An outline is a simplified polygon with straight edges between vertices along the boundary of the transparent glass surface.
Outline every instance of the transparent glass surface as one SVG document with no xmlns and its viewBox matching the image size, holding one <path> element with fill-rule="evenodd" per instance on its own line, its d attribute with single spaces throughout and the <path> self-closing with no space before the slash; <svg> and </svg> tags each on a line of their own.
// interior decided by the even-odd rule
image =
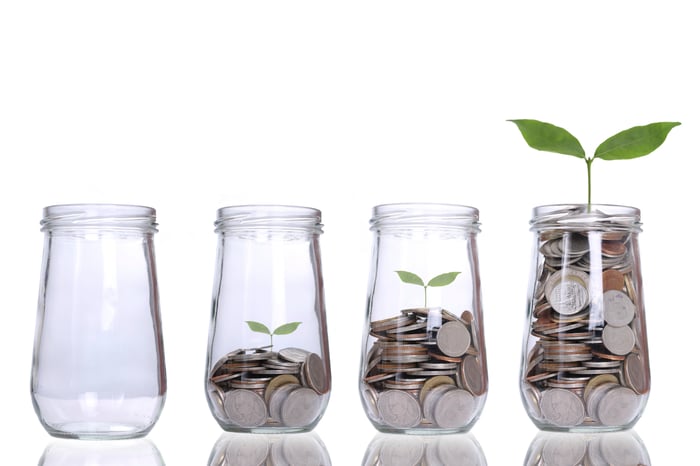
<svg viewBox="0 0 700 466">
<path fill-rule="evenodd" d="M 316 209 L 292 206 L 260 206 L 235 206 L 219 209 L 216 224 L 218 244 L 205 380 L 207 398 L 211 412 L 223 430 L 239 432 L 299 432 L 311 430 L 320 419 L 327 405 L 331 387 L 331 376 L 319 242 L 321 213 Z"/>
<path fill-rule="evenodd" d="M 378 433 L 367 447 L 361 466 L 487 466 L 487 462 L 482 449 L 474 435 L 470 433 L 463 433 L 452 435 L 428 436 L 409 436 L 393 434 Z"/>
<path fill-rule="evenodd" d="M 95 438 L 131 438 L 145 435 L 157 420 L 163 407 L 166 391 L 166 379 L 153 243 L 155 212 L 149 207 L 114 205 L 64 205 L 45 208 L 42 224 L 45 237 L 31 378 L 31 393 L 35 411 L 46 430 L 56 437 Z"/>
<path fill-rule="evenodd" d="M 520 389 L 523 403 L 530 418 L 541 429 L 559 431 L 614 431 L 632 427 L 641 415 L 647 402 L 650 388 L 649 360 L 638 241 L 640 227 L 638 210 L 630 207 L 603 205 L 593 205 L 589 211 L 586 205 L 556 205 L 535 208 L 532 229 L 535 236 L 522 355 Z"/>
<path fill-rule="evenodd" d="M 312 432 L 279 435 L 273 434 L 248 434 L 228 432 L 221 435 L 212 449 L 208 464 L 210 466 L 284 466 L 293 465 L 316 466 L 330 466 L 332 462 L 328 452 L 320 437 Z"/>
<path fill-rule="evenodd" d="M 146 439 L 124 440 L 118 442 L 104 441 L 83 442 L 76 440 L 67 440 L 54 441 L 46 447 L 38 463 L 39 466 L 164 466 L 165 462 L 155 444 Z"/>
<path fill-rule="evenodd" d="M 365 413 L 373 425 L 382 432 L 407 433 L 442 433 L 466 431 L 476 422 L 484 406 L 488 384 L 482 317 L 480 281 L 476 240 L 478 230 L 478 211 L 472 207 L 441 204 L 391 204 L 374 207 L 371 223 L 373 234 L 373 247 L 359 379 L 359 388 Z"/>
</svg>

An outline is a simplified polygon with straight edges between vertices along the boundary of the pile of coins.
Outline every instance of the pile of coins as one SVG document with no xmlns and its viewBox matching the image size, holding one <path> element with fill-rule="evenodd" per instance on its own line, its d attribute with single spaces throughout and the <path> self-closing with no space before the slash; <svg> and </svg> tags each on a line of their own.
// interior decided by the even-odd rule
<svg viewBox="0 0 700 466">
<path fill-rule="evenodd" d="M 543 264 L 535 289 L 529 340 L 531 344 L 524 371 L 525 377 L 523 389 L 530 415 L 539 421 L 559 427 L 592 426 L 625 427 L 641 413 L 644 395 L 648 394 L 650 382 L 646 357 L 646 343 L 637 306 L 636 271 L 632 258 L 630 236 L 616 232 L 597 233 L 594 239 L 582 233 L 547 233 L 540 236 L 539 250 L 543 258 Z"/>
<path fill-rule="evenodd" d="M 277 352 L 272 351 L 268 348 L 238 349 L 227 354 L 216 363 L 210 372 L 209 385 L 210 400 L 217 417 L 222 422 L 242 428 L 251 428 L 263 426 L 270 426 L 300 428 L 310 425 L 320 416 L 323 403 L 322 396 L 329 391 L 330 385 L 324 362 L 318 354 L 297 348 L 285 348 Z"/>
<path fill-rule="evenodd" d="M 645 448 L 641 440 L 629 431 L 589 435 L 569 433 L 540 433 L 531 444 L 524 465 L 529 466 L 597 465 L 622 465 L 649 466 L 651 463 Z"/>
<path fill-rule="evenodd" d="M 481 396 L 486 392 L 487 386 L 486 368 L 479 348 L 479 335 L 471 312 L 465 311 L 460 317 L 440 308 L 405 309 L 397 316 L 371 322 L 369 335 L 375 339 L 364 358 L 363 396 L 369 417 L 378 424 L 396 429 L 426 428 L 431 429 L 458 429 L 468 426 L 478 411 Z"/>
</svg>

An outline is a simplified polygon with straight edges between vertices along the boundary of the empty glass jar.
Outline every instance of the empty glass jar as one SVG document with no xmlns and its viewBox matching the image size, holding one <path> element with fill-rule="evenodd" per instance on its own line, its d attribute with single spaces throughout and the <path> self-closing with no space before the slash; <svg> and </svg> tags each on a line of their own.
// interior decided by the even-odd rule
<svg viewBox="0 0 700 466">
<path fill-rule="evenodd" d="M 412 433 L 440 433 L 466 431 L 476 422 L 484 406 L 488 383 L 482 316 L 480 281 L 476 237 L 479 231 L 478 210 L 472 207 L 446 204 L 404 203 L 375 206 L 370 224 L 374 239 L 368 294 L 368 303 L 362 348 L 359 387 L 365 413 L 376 428 L 383 432 Z"/>
<path fill-rule="evenodd" d="M 205 379 L 207 398 L 212 414 L 224 430 L 240 432 L 299 432 L 311 430 L 319 421 L 327 405 L 331 387 L 331 378 L 319 238 L 322 232 L 321 211 L 307 207 L 271 205 L 228 206 L 219 209 L 215 224 L 218 235 L 217 257 Z"/>
<path fill-rule="evenodd" d="M 76 204 L 45 207 L 41 224 L 45 237 L 31 379 L 31 393 L 36 413 L 48 433 L 58 437 L 107 439 L 140 437 L 148 433 L 160 415 L 166 395 L 166 378 L 153 242 L 153 236 L 156 231 L 155 210 L 149 207 L 124 205 Z"/>
<path fill-rule="evenodd" d="M 558 431 L 610 431 L 628 429 L 636 423 L 644 410 L 650 390 L 650 373 L 638 238 L 641 227 L 639 210 L 632 207 L 609 205 L 550 205 L 535 207 L 531 226 L 535 236 L 522 355 L 520 388 L 522 400 L 529 416 L 540 429 Z"/>
</svg>

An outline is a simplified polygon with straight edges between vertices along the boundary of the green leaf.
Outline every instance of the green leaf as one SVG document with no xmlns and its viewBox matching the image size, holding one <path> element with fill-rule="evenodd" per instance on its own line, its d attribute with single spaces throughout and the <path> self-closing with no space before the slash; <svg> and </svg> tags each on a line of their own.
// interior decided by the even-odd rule
<svg viewBox="0 0 700 466">
<path fill-rule="evenodd" d="M 566 130 L 552 124 L 530 119 L 520 119 L 516 120 L 509 120 L 517 125 L 522 135 L 529 146 L 538 150 L 570 155 L 580 158 L 585 158 L 585 152 L 578 139 Z"/>
<path fill-rule="evenodd" d="M 433 278 L 429 281 L 427 286 L 436 287 L 445 286 L 451 284 L 461 272 L 450 272 L 448 273 L 441 274 Z"/>
<path fill-rule="evenodd" d="M 275 335 L 284 335 L 289 334 L 295 331 L 297 328 L 302 322 L 289 322 L 291 323 L 284 324 L 275 329 L 274 332 Z"/>
<path fill-rule="evenodd" d="M 419 285 L 420 286 L 425 286 L 423 280 L 417 275 L 413 273 L 406 271 L 396 271 L 402 281 L 406 283 Z"/>
<path fill-rule="evenodd" d="M 269 335 L 271 335 L 271 333 L 267 326 L 261 323 L 254 321 L 246 321 L 251 331 L 262 333 Z"/>
<path fill-rule="evenodd" d="M 679 125 L 679 122 L 660 122 L 642 126 L 637 126 L 623 131 L 609 138 L 597 147 L 594 157 L 606 160 L 615 160 L 630 159 L 644 156 L 652 152 L 660 146 L 665 140 L 671 129 Z"/>
</svg>

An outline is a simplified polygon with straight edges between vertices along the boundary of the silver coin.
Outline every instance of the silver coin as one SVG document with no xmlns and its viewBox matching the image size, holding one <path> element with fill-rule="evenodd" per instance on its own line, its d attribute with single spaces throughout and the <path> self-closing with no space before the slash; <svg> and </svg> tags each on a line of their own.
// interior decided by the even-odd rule
<svg viewBox="0 0 700 466">
<path fill-rule="evenodd" d="M 634 348 L 636 339 L 635 338 L 634 332 L 629 326 L 615 327 L 608 325 L 603 328 L 602 337 L 604 346 L 613 354 L 623 356 L 629 354 Z"/>
<path fill-rule="evenodd" d="M 484 375 L 484 369 L 479 356 L 466 356 L 460 365 L 459 377 L 458 380 L 462 383 L 463 387 L 471 392 L 474 396 L 480 396 L 486 392 L 486 383 Z"/>
<path fill-rule="evenodd" d="M 321 401 L 321 397 L 317 392 L 309 388 L 301 387 L 290 392 L 283 402 L 280 411 L 281 420 L 285 426 L 294 427 L 304 427 L 309 425 L 320 415 Z"/>
<path fill-rule="evenodd" d="M 433 387 L 423 396 L 422 402 L 423 416 L 431 422 L 435 422 L 434 415 L 434 409 L 441 397 L 446 393 L 457 388 L 453 384 L 443 383 L 445 384 L 440 384 Z"/>
<path fill-rule="evenodd" d="M 439 426 L 446 429 L 462 427 L 466 426 L 473 418 L 475 413 L 476 403 L 474 398 L 468 391 L 455 388 L 444 393 L 437 402 L 434 407 L 433 416 L 434 422 Z"/>
<path fill-rule="evenodd" d="M 269 397 L 269 413 L 271 418 L 277 421 L 281 421 L 281 409 L 284 402 L 291 392 L 301 387 L 299 384 L 290 383 L 282 385 L 272 392 L 272 393 Z"/>
<path fill-rule="evenodd" d="M 309 355 L 309 351 L 299 348 L 289 347 L 291 348 L 287 348 L 281 349 L 278 353 L 281 358 L 288 361 L 298 363 L 304 363 Z"/>
<path fill-rule="evenodd" d="M 387 390 L 379 394 L 377 401 L 378 410 L 382 418 L 387 425 L 397 428 L 409 428 L 417 426 L 421 419 L 421 409 L 418 400 L 409 394 L 399 390 Z"/>
<path fill-rule="evenodd" d="M 588 281 L 588 274 L 575 270 L 563 269 L 556 272 L 550 276 L 546 284 L 545 293 L 548 301 L 556 312 L 566 315 L 570 315 L 575 314 L 583 310 L 589 304 Z"/>
<path fill-rule="evenodd" d="M 445 323 L 438 331 L 436 336 L 438 348 L 446 355 L 452 357 L 457 357 L 465 355 L 471 343 L 471 335 L 468 328 L 462 323 L 458 321 L 452 321 Z"/>
<path fill-rule="evenodd" d="M 630 353 L 626 358 L 624 364 L 624 381 L 626 386 L 627 386 L 639 394 L 644 394 L 648 392 L 650 388 L 650 378 L 648 370 L 646 366 L 644 358 L 638 353 Z"/>
<path fill-rule="evenodd" d="M 253 391 L 242 389 L 225 392 L 224 400 L 224 410 L 230 421 L 241 427 L 248 428 L 256 427 L 265 423 L 267 419 L 267 408 L 264 399 L 259 395 Z"/>
<path fill-rule="evenodd" d="M 218 419 L 223 419 L 227 417 L 224 408 L 224 398 L 225 394 L 219 387 L 211 385 L 209 390 L 211 405 L 215 415 Z"/>
<path fill-rule="evenodd" d="M 585 410 L 583 402 L 577 395 L 570 391 L 565 389 L 554 388 L 546 390 L 541 394 L 540 407 L 544 418 L 554 425 L 562 427 L 569 427 L 578 425 L 584 420 L 585 414 Z"/>
<path fill-rule="evenodd" d="M 609 391 L 620 386 L 618 383 L 610 382 L 604 382 L 590 390 L 586 402 L 585 400 L 587 415 L 597 421 L 598 419 L 598 405 L 603 396 Z"/>
<path fill-rule="evenodd" d="M 636 307 L 629 297 L 624 292 L 617 290 L 610 290 L 603 293 L 604 307 L 604 318 L 608 325 L 619 327 L 627 325 L 633 320 L 636 312 Z"/>
<path fill-rule="evenodd" d="M 598 409 L 597 409 L 599 421 L 606 426 L 626 426 L 634 420 L 639 413 L 640 399 L 638 395 L 632 390 L 626 387 L 619 386 L 608 391 L 602 396 L 598 404 Z"/>
<path fill-rule="evenodd" d="M 304 374 L 307 385 L 320 394 L 325 394 L 329 389 L 329 382 L 326 373 L 326 368 L 324 362 L 318 354 L 314 353 L 309 353 L 304 364 Z"/>
</svg>

